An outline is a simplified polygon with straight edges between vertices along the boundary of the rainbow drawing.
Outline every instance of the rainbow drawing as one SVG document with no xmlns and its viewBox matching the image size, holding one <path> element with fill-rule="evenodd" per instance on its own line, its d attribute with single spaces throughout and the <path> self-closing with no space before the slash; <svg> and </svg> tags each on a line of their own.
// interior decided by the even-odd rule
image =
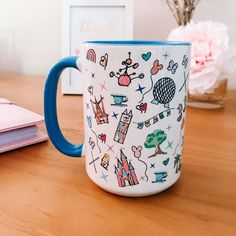
<svg viewBox="0 0 236 236">
<path fill-rule="evenodd" d="M 95 63 L 96 63 L 96 54 L 94 50 L 93 49 L 89 49 L 87 52 L 86 59 L 87 57 L 87 60 L 91 61 Z"/>
</svg>

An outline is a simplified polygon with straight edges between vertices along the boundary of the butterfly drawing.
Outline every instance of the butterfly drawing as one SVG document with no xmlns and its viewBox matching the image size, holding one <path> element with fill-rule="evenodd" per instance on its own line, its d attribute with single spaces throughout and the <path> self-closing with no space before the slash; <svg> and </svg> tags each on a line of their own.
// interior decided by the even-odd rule
<svg viewBox="0 0 236 236">
<path fill-rule="evenodd" d="M 185 54 L 183 58 L 182 64 L 185 68 L 186 69 L 188 62 L 188 58 Z"/>
<path fill-rule="evenodd" d="M 169 72 L 170 70 L 173 75 L 176 71 L 178 67 L 178 63 L 174 63 L 173 59 L 172 61 L 171 59 L 170 61 L 167 69 Z"/>
</svg>

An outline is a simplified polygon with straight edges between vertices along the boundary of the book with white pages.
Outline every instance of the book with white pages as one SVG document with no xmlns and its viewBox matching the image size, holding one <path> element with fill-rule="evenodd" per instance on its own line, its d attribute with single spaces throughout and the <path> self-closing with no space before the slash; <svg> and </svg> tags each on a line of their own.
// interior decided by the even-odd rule
<svg viewBox="0 0 236 236">
<path fill-rule="evenodd" d="M 42 122 L 44 122 L 44 117 L 40 115 L 28 110 L 13 103 L 8 100 L 0 98 L 0 153 L 21 147 L 25 146 L 44 141 L 46 140 L 48 136 L 46 134 L 39 130 L 37 125 Z"/>
</svg>

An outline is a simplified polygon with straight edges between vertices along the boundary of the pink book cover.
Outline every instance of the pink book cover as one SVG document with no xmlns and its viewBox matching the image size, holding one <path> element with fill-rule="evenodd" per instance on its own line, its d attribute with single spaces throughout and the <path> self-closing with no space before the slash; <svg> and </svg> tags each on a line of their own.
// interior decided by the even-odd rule
<svg viewBox="0 0 236 236">
<path fill-rule="evenodd" d="M 0 98 L 0 132 L 3 132 L 28 126 L 44 121 L 44 117 L 14 104 L 6 99 Z"/>
<path fill-rule="evenodd" d="M 8 100 L 1 98 L 0 99 L 0 133 L 12 130 L 16 130 L 25 127 L 32 126 L 44 121 L 44 117 L 14 104 Z M 41 142 L 47 140 L 48 136 L 42 132 L 38 130 L 37 134 L 27 139 L 23 139 L 19 141 L 12 143 L 0 146 L 0 153 L 18 148 Z"/>
</svg>

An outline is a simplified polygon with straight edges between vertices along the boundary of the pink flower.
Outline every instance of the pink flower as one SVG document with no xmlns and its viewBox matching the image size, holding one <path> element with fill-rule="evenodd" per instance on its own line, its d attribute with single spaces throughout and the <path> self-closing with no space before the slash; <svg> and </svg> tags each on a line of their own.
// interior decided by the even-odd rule
<svg viewBox="0 0 236 236">
<path fill-rule="evenodd" d="M 220 73 L 209 73 L 210 71 L 214 71 L 214 67 L 218 64 L 217 62 L 223 55 L 228 49 L 229 45 L 229 38 L 227 32 L 227 28 L 225 24 L 210 21 L 202 22 L 197 23 L 192 21 L 185 26 L 181 26 L 171 31 L 168 37 L 168 40 L 177 41 L 187 41 L 192 43 L 191 58 L 190 73 L 189 90 L 202 93 L 213 87 Z M 203 74 L 204 80 L 200 78 Z M 212 67 L 211 69 L 208 67 Z"/>
</svg>

